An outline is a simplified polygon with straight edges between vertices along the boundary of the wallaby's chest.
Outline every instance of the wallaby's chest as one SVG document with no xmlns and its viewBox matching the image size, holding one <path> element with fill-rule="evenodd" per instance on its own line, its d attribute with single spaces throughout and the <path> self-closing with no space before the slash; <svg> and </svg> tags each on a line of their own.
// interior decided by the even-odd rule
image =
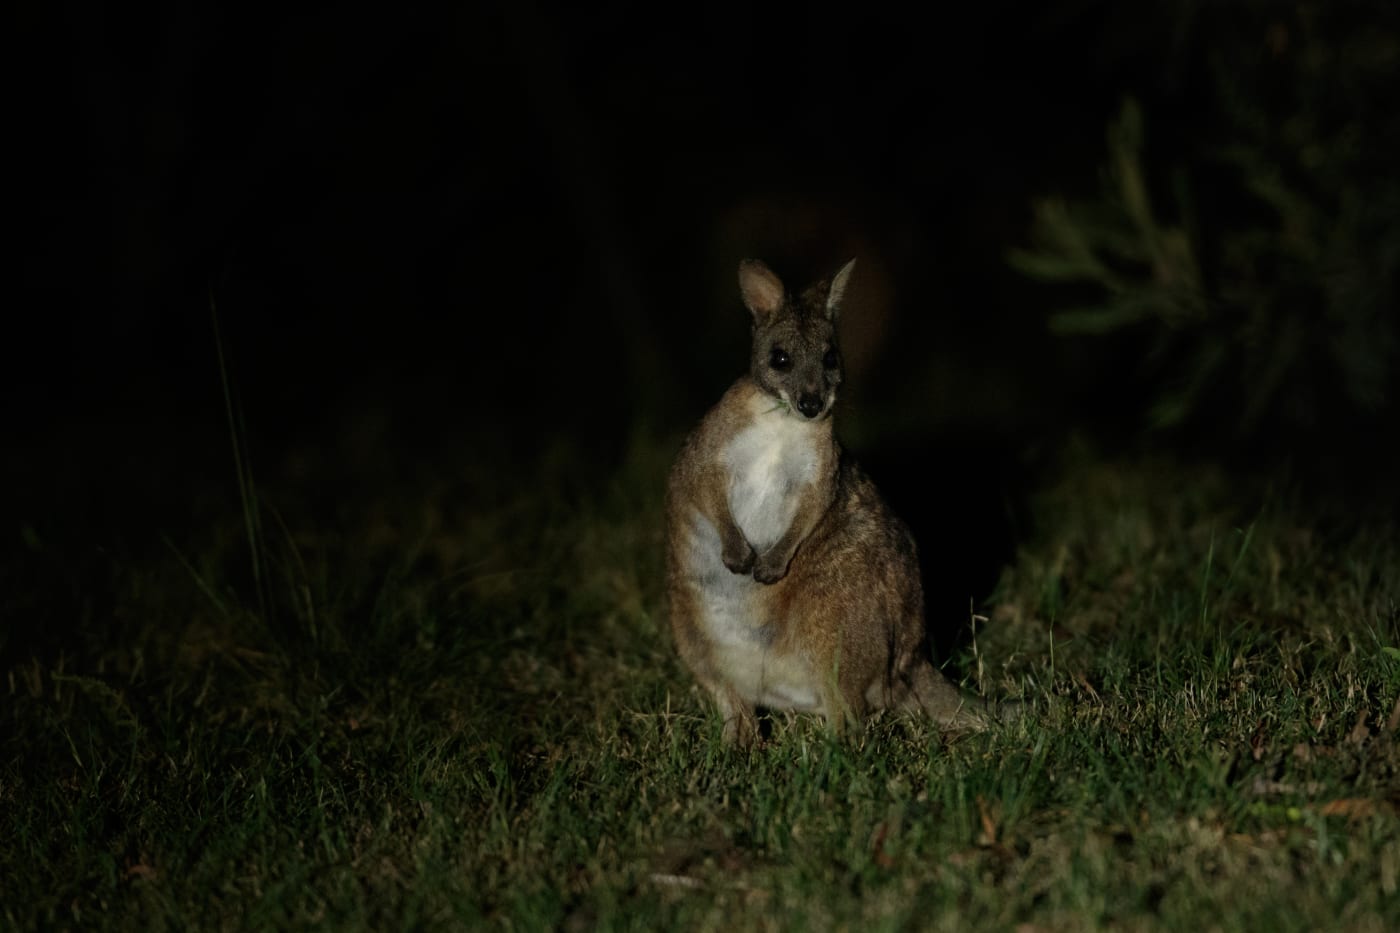
<svg viewBox="0 0 1400 933">
<path fill-rule="evenodd" d="M 817 433 L 810 426 L 782 412 L 772 412 L 761 415 L 737 433 L 723 449 L 722 458 L 728 477 L 728 502 L 734 521 L 757 553 L 762 554 L 782 537 L 794 520 L 804 494 L 818 478 L 820 458 Z"/>
</svg>

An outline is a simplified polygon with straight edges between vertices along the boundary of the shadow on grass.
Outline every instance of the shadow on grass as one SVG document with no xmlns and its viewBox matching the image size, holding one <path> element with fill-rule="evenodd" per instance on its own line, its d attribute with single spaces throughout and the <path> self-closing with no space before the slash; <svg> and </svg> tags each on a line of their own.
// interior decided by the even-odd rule
<svg viewBox="0 0 1400 933">
<path fill-rule="evenodd" d="M 896 513 L 908 524 L 917 541 L 924 584 L 927 628 L 935 656 L 941 663 L 966 646 L 971 637 L 972 613 L 981 613 L 1004 568 L 1014 556 L 1018 533 L 1024 529 L 1028 478 L 1022 469 L 1023 460 L 1004 437 L 963 431 L 931 434 L 901 442 L 884 444 L 861 453 L 860 460 Z"/>
</svg>

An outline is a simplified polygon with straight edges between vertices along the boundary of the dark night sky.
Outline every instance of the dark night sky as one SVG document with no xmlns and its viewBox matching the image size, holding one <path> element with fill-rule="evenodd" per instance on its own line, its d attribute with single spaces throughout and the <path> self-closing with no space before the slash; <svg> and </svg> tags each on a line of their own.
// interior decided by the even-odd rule
<svg viewBox="0 0 1400 933">
<path fill-rule="evenodd" d="M 916 20 L 857 4 L 796 14 L 737 6 L 567 8 L 500 2 L 412 12 L 333 7 L 254 13 L 241 6 L 163 4 L 136 11 L 69 3 L 25 5 L 19 35 L 31 37 L 28 81 L 18 103 L 21 309 L 3 357 L 4 414 L 19 439 L 100 436 L 101 428 L 226 439 L 208 298 L 214 297 L 250 432 L 268 451 L 375 411 L 427 447 L 443 432 L 513 435 L 527 448 L 552 435 L 574 436 L 606 462 L 639 417 L 664 431 L 683 429 L 743 366 L 746 322 L 733 290 L 734 262 L 754 254 L 797 282 L 860 256 L 856 295 L 872 310 L 855 326 L 851 395 L 876 412 L 896 403 L 929 409 L 931 423 L 971 425 L 1008 439 L 1074 419 L 1093 382 L 1065 343 L 1045 333 L 1046 294 L 1007 268 L 1006 249 L 1025 241 L 1033 195 L 1096 190 L 1106 122 L 1130 92 L 1152 113 L 1155 150 L 1165 156 L 1197 112 L 1209 37 L 1183 30 L 1185 7 L 1068 0 L 1054 4 L 946 4 Z"/>
<path fill-rule="evenodd" d="M 1000 286 L 972 280 L 967 270 L 1003 278 L 1000 252 L 1025 221 L 1027 196 L 1056 181 L 1091 178 L 1102 125 L 1127 83 L 1143 80 L 1130 49 L 1098 49 L 1094 31 L 1107 28 L 1110 4 L 1062 4 L 1028 18 L 1004 4 L 953 7 L 925 25 L 864 12 L 769 15 L 712 6 L 659 19 L 645 8 L 563 12 L 511 3 L 418 14 L 334 9 L 266 15 L 178 3 L 139 12 L 58 4 L 27 9 L 38 69 L 22 102 L 25 221 L 20 271 L 29 289 L 31 338 L 11 344 L 6 387 L 20 396 L 14 411 L 46 421 L 105 404 L 140 405 L 171 389 L 201 405 L 214 367 L 206 296 L 213 288 L 250 398 L 269 392 L 289 419 L 309 417 L 343 391 L 428 378 L 439 392 L 473 394 L 507 383 L 522 405 L 591 404 L 617 392 L 628 352 L 688 356 L 692 333 L 743 328 L 729 293 L 734 258 L 756 251 L 800 277 L 823 270 L 857 248 L 895 277 L 904 305 L 942 304 L 936 313 L 972 330 L 1008 311 L 992 307 Z M 1150 77 L 1146 92 L 1173 93 L 1167 73 Z M 712 360 L 676 362 L 709 372 Z"/>
<path fill-rule="evenodd" d="M 1219 12 L 1206 30 L 1187 0 L 1146 7 L 1107 0 L 1060 0 L 1054 3 L 942 5 L 916 22 L 858 4 L 792 14 L 736 6 L 568 8 L 501 2 L 419 12 L 168 4 L 136 10 L 71 3 L 22 5 L 17 17 L 26 54 L 11 116 L 18 285 L 0 347 L 0 408 L 8 433 L 0 471 L 0 584 L 33 595 L 34 643 L 68 644 L 68 628 L 46 631 L 44 619 L 104 618 L 99 600 L 122 572 L 176 546 L 222 555 L 240 508 L 210 305 L 213 296 L 259 490 L 290 528 L 354 537 L 376 510 L 423 510 L 428 487 L 461 515 L 524 492 L 547 458 L 563 456 L 586 497 L 611 475 L 634 436 L 674 441 L 746 366 L 748 329 L 733 277 L 739 258 L 762 257 L 795 286 L 859 257 L 843 327 L 848 374 L 837 428 L 920 539 L 923 562 L 962 584 L 929 608 L 931 619 L 964 620 L 967 593 L 988 593 L 1021 532 L 1022 505 L 1073 428 L 1130 448 L 1140 433 L 1145 386 L 1135 345 L 1052 336 L 1046 314 L 1071 299 L 1009 269 L 1007 250 L 1027 242 L 1035 196 L 1099 192 L 1107 126 L 1128 94 L 1143 102 L 1153 159 L 1170 167 L 1215 132 L 1209 62 L 1229 51 L 1261 56 L 1260 3 L 1238 24 Z"/>
</svg>

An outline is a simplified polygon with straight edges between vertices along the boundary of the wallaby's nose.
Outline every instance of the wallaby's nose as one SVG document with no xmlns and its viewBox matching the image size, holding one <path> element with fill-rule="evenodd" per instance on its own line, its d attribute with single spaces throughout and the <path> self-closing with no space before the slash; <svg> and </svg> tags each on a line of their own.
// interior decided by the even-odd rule
<svg viewBox="0 0 1400 933">
<path fill-rule="evenodd" d="M 820 414 L 822 407 L 822 402 L 820 397 L 813 393 L 804 393 L 799 396 L 797 403 L 797 407 L 802 414 L 808 418 L 813 418 Z"/>
</svg>

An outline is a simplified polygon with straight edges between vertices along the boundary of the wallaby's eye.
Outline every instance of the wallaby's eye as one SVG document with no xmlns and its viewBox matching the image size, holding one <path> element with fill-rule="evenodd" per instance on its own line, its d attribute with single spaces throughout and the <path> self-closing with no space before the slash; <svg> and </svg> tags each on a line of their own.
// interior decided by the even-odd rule
<svg viewBox="0 0 1400 933">
<path fill-rule="evenodd" d="M 835 348 L 828 349 L 823 359 L 823 364 L 826 369 L 836 369 L 839 365 L 839 356 Z"/>
<path fill-rule="evenodd" d="M 791 359 L 788 353 L 779 347 L 774 346 L 770 353 L 770 367 L 779 371 L 784 371 L 790 368 L 791 364 Z"/>
</svg>

